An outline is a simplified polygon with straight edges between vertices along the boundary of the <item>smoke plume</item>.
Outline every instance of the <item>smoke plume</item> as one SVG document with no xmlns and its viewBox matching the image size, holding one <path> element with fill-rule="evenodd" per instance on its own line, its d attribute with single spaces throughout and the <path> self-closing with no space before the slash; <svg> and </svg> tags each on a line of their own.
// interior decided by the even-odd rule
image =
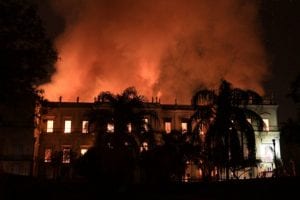
<svg viewBox="0 0 300 200">
<path fill-rule="evenodd" d="M 261 42 L 259 27 L 257 21 L 257 6 L 254 1 L 242 0 L 152 0 L 65 0 L 61 1 L 53 0 L 53 5 L 64 18 L 66 24 L 65 31 L 57 38 L 56 43 L 60 58 L 57 64 L 57 72 L 53 76 L 51 82 L 42 86 L 45 91 L 45 97 L 51 100 L 57 100 L 59 96 L 63 96 L 63 100 L 69 100 L 74 101 L 78 95 L 81 100 L 92 101 L 94 97 L 102 91 L 109 91 L 118 93 L 130 86 L 136 87 L 138 91 L 149 98 L 159 96 L 163 103 L 173 103 L 176 97 L 178 103 L 189 103 L 191 96 L 196 90 L 204 87 L 213 88 L 217 87 L 222 78 L 232 83 L 234 87 L 254 90 L 262 94 L 263 92 L 262 84 L 267 75 L 267 68 L 264 49 Z"/>
</svg>

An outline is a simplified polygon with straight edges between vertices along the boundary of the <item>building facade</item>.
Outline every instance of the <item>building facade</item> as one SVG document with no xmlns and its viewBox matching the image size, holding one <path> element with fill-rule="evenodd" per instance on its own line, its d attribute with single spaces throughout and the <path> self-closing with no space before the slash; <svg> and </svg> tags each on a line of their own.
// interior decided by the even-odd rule
<svg viewBox="0 0 300 200">
<path fill-rule="evenodd" d="M 30 106 L 27 105 L 26 109 L 24 109 L 24 104 L 21 102 L 17 102 L 14 106 L 10 105 L 6 105 L 0 104 L 0 173 L 7 173 L 27 176 L 32 175 L 33 167 L 33 156 L 35 139 L 33 134 L 34 130 L 34 105 Z"/>
<path fill-rule="evenodd" d="M 89 122 L 87 112 L 95 105 L 94 103 L 74 102 L 49 102 L 41 108 L 41 114 L 34 135 L 35 135 L 33 173 L 37 176 L 43 176 L 49 178 L 55 178 L 59 176 L 63 176 L 68 177 L 72 176 L 72 170 L 70 164 L 73 160 L 86 153 L 88 149 L 94 145 L 95 139 L 95 134 L 89 130 Z M 262 160 L 256 169 L 248 171 L 243 175 L 244 178 L 265 177 L 272 176 L 272 172 L 275 167 L 274 160 L 275 156 L 280 160 L 280 140 L 277 121 L 277 105 L 270 100 L 265 100 L 263 104 L 259 105 L 248 105 L 249 108 L 259 114 L 264 119 L 265 127 L 263 131 L 255 131 L 256 145 L 256 158 Z M 156 141 L 159 145 L 162 132 L 170 135 L 172 130 L 178 130 L 184 135 L 190 127 L 189 120 L 194 111 L 192 106 L 188 105 L 166 104 L 162 104 L 158 102 L 145 103 L 147 109 L 155 111 L 158 117 L 158 121 L 151 118 L 146 118 L 148 122 L 154 130 Z M 186 173 L 186 179 L 195 180 L 201 179 L 202 172 L 195 163 L 187 162 Z M 107 131 L 112 133 L 114 129 L 113 124 L 107 124 Z"/>
</svg>

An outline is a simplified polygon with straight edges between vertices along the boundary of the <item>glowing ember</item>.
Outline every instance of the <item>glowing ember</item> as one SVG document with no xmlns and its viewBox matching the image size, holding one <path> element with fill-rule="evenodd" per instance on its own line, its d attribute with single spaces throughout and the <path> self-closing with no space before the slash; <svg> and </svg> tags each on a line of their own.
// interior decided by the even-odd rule
<svg viewBox="0 0 300 200">
<path fill-rule="evenodd" d="M 256 22 L 257 8 L 254 2 L 241 0 L 219 0 L 215 1 L 207 0 L 153 0 L 149 1 L 129 0 L 112 1 L 108 0 L 89 0 L 81 1 L 65 0 L 52 3 L 66 19 L 66 30 L 57 40 L 57 47 L 61 58 L 57 64 L 57 72 L 53 77 L 51 83 L 41 86 L 46 90 L 45 97 L 51 100 L 57 100 L 59 96 L 63 96 L 63 100 L 75 100 L 78 95 L 81 100 L 91 101 L 101 91 L 119 92 L 130 86 L 135 86 L 141 94 L 146 95 L 149 99 L 153 96 L 160 96 L 163 103 L 173 102 L 176 97 L 178 103 L 189 103 L 193 92 L 203 86 L 216 87 L 222 77 L 227 80 L 236 87 L 252 89 L 262 93 L 261 83 L 266 80 L 267 70 L 265 59 L 265 53 L 260 41 Z"/>
</svg>

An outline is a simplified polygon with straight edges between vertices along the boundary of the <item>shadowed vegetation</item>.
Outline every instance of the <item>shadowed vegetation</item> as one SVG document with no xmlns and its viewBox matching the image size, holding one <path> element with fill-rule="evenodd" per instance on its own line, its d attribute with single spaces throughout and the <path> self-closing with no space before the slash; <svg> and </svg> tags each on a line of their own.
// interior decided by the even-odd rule
<svg viewBox="0 0 300 200">
<path fill-rule="evenodd" d="M 239 178 L 236 173 L 238 169 L 256 165 L 255 148 L 255 137 L 254 130 L 249 120 L 253 123 L 256 123 L 259 129 L 262 130 L 263 126 L 263 121 L 259 115 L 246 107 L 250 103 L 259 104 L 262 102 L 262 98 L 256 93 L 252 91 L 246 91 L 236 88 L 232 88 L 231 84 L 226 81 L 222 81 L 218 91 L 208 90 L 206 89 L 198 91 L 193 97 L 192 101 L 195 111 L 194 115 L 190 118 L 194 125 L 193 130 L 193 138 L 195 146 L 198 146 L 199 151 L 198 156 L 198 161 L 205 177 L 209 178 L 213 169 L 217 169 L 219 174 L 225 171 L 227 180 L 229 177 L 229 171 L 233 172 L 234 177 Z"/>
</svg>

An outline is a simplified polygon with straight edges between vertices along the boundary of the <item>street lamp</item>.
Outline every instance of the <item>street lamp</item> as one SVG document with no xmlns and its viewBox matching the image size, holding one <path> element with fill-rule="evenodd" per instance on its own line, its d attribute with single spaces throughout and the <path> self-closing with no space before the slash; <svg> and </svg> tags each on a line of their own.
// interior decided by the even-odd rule
<svg viewBox="0 0 300 200">
<path fill-rule="evenodd" d="M 275 139 L 272 139 L 273 145 L 274 157 L 274 159 L 276 155 L 275 146 Z"/>
<path fill-rule="evenodd" d="M 274 157 L 275 171 L 275 177 L 277 177 L 277 169 L 278 171 L 277 167 L 276 156 L 275 143 L 275 139 L 272 139 L 273 145 L 273 151 Z"/>
</svg>

